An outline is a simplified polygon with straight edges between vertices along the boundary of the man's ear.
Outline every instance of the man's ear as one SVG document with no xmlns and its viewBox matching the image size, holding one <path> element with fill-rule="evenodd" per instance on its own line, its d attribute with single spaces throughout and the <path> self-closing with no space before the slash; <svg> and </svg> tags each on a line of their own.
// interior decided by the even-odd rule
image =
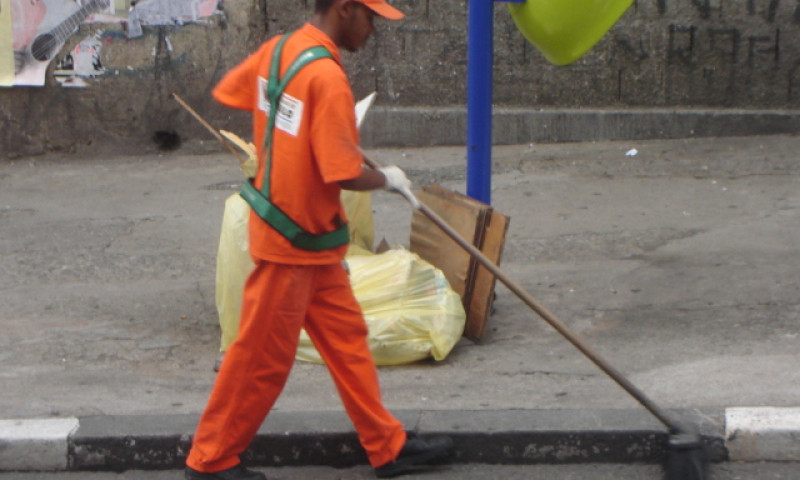
<svg viewBox="0 0 800 480">
<path fill-rule="evenodd" d="M 344 18 L 349 18 L 352 14 L 353 7 L 355 8 L 353 0 L 336 0 L 335 7 L 337 9 L 337 13 Z"/>
</svg>

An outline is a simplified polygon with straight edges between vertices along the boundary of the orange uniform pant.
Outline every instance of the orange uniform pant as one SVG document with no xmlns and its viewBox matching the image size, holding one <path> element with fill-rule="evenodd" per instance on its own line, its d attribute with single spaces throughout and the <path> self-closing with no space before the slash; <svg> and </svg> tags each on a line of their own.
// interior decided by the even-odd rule
<svg viewBox="0 0 800 480">
<path fill-rule="evenodd" d="M 376 368 L 367 344 L 367 328 L 360 307 L 353 294 L 347 274 L 341 264 L 304 266 L 279 264 L 258 260 L 245 286 L 239 334 L 226 353 L 206 408 L 199 422 L 187 461 L 189 467 L 202 472 L 214 472 L 230 468 L 240 463 L 239 456 L 249 445 L 283 389 L 294 361 L 301 328 L 305 329 L 328 367 L 348 415 L 353 423 L 372 466 L 381 466 L 396 458 L 406 439 L 403 425 L 388 412 L 382 403 Z"/>
</svg>

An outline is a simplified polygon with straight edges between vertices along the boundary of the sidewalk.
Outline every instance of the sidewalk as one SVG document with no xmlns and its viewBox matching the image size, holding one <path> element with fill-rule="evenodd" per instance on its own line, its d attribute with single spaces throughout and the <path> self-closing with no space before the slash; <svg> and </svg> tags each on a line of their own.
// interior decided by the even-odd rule
<svg viewBox="0 0 800 480">
<path fill-rule="evenodd" d="M 701 426 L 717 459 L 800 459 L 800 448 L 783 440 L 795 433 L 800 377 L 797 337 L 800 317 L 800 216 L 800 137 L 777 136 L 495 147 L 492 205 L 512 218 L 501 268 L 572 328 L 658 404 Z M 236 192 L 241 174 L 229 153 L 189 155 L 187 147 L 173 154 L 88 159 L 40 157 L 0 163 L 0 387 L 0 412 L 11 423 L 0 423 L 0 468 L 154 468 L 178 464 L 211 388 L 219 337 L 214 301 L 214 265 L 224 199 Z M 616 459 L 658 461 L 665 437 L 664 427 L 502 286 L 486 339 L 478 345 L 464 339 L 445 361 L 379 369 L 386 404 L 420 432 L 443 431 L 455 435 L 461 460 L 511 463 Z M 259 439 L 255 462 L 358 462 L 362 457 L 325 368 L 299 362 Z M 464 191 L 464 148 L 374 150 L 376 161 L 405 168 L 417 185 L 434 182 Z M 407 246 L 411 212 L 400 198 L 381 192 L 373 195 L 377 238 Z M 19 455 L 32 445 L 52 445 L 56 463 L 35 464 Z M 752 422 L 732 407 L 786 407 Z M 49 419 L 43 425 L 12 427 L 25 419 Z"/>
</svg>

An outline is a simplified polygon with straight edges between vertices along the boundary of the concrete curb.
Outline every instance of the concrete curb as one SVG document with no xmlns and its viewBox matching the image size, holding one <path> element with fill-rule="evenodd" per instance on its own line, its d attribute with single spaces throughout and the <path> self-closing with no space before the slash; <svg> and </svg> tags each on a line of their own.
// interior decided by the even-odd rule
<svg viewBox="0 0 800 480">
<path fill-rule="evenodd" d="M 35 470 L 62 470 L 68 468 L 67 454 L 69 440 L 79 427 L 79 420 L 75 418 L 59 418 L 57 419 L 36 419 L 0 420 L 0 470 L 16 470 L 20 471 Z"/>
<path fill-rule="evenodd" d="M 748 408 L 730 408 L 726 410 L 725 435 L 731 460 L 740 461 L 800 461 L 800 408 L 750 407 Z"/>
<path fill-rule="evenodd" d="M 454 437 L 457 463 L 511 464 L 611 462 L 616 463 L 660 463 L 665 456 L 668 434 L 660 423 L 643 410 L 524 410 L 480 411 L 407 410 L 394 413 L 404 424 L 422 434 L 446 434 Z M 196 415 L 166 415 L 162 416 L 95 416 L 76 419 L 10 420 L 17 427 L 10 436 L 4 422 L 0 426 L 0 470 L 92 470 L 171 469 L 182 467 L 197 420 Z M 343 412 L 273 412 L 242 458 L 248 465 L 266 466 L 326 465 L 344 467 L 367 463 L 349 420 Z M 711 462 L 722 462 L 729 458 L 723 435 L 724 412 L 688 410 L 673 413 L 686 424 L 696 426 L 708 448 Z M 44 435 L 43 431 L 57 433 Z"/>
<path fill-rule="evenodd" d="M 404 424 L 422 434 L 448 434 L 454 439 L 456 450 L 455 462 L 495 464 L 578 463 L 659 463 L 665 458 L 668 435 L 663 426 L 645 410 L 508 410 L 486 411 L 407 410 L 394 412 Z M 0 420 L 0 471 L 64 471 L 154 469 L 173 469 L 182 467 L 198 417 L 194 415 L 96 416 L 76 418 Z M 800 461 L 800 408 L 738 407 L 717 411 L 685 410 L 671 412 L 685 424 L 695 426 L 707 447 L 710 462 L 737 461 Z M 253 466 L 324 465 L 344 467 L 367 463 L 348 418 L 342 411 L 328 412 L 273 412 L 243 456 L 244 461 Z"/>
<path fill-rule="evenodd" d="M 667 431 L 644 410 L 528 410 L 468 411 L 409 410 L 396 412 L 399 419 L 422 434 L 447 434 L 454 438 L 457 462 L 497 464 L 572 463 L 659 463 L 666 454 Z M 95 416 L 75 418 L 0 420 L 0 471 L 25 471 L 171 469 L 182 467 L 198 417 L 194 415 L 156 415 L 152 416 Z M 681 410 L 672 413 L 685 424 L 696 427 L 708 449 L 710 461 L 800 461 L 800 408 L 736 407 L 720 411 Z M 260 466 L 324 465 L 345 467 L 367 463 L 347 416 L 342 412 L 273 412 L 243 457 L 249 465 Z"/>
</svg>

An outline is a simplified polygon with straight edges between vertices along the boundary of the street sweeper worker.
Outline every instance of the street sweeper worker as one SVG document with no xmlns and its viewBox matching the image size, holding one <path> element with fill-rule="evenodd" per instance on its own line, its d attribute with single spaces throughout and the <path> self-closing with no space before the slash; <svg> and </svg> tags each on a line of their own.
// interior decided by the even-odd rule
<svg viewBox="0 0 800 480">
<path fill-rule="evenodd" d="M 397 20 L 404 15 L 384 0 L 316 0 L 312 19 L 296 31 L 270 39 L 222 79 L 212 94 L 223 105 L 252 112 L 259 163 L 255 178 L 244 183 L 242 195 L 252 208 L 250 223 L 250 251 L 256 266 L 245 284 L 239 333 L 227 352 L 205 410 L 200 419 L 186 463 L 185 479 L 260 480 L 266 477 L 241 465 L 239 455 L 246 449 L 282 391 L 295 358 L 301 328 L 305 328 L 327 366 L 376 476 L 390 477 L 416 470 L 423 465 L 441 462 L 450 452 L 453 443 L 447 436 L 424 439 L 407 430 L 382 404 L 376 368 L 368 346 L 366 324 L 342 263 L 349 238 L 339 191 L 383 188 L 394 191 L 410 190 L 410 182 L 400 168 L 392 166 L 374 170 L 364 167 L 355 117 L 353 95 L 341 63 L 340 49 L 357 51 L 374 31 L 374 16 Z"/>
</svg>

